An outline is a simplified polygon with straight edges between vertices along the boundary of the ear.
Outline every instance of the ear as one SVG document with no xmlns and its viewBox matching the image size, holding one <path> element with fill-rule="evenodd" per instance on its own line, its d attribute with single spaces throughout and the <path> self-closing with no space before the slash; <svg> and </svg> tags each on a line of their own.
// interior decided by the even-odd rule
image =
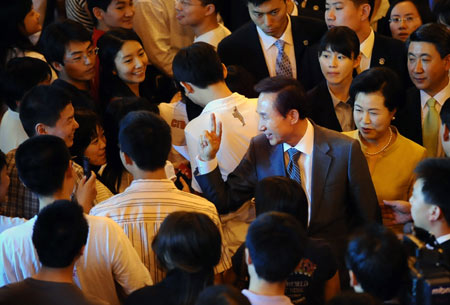
<svg viewBox="0 0 450 305">
<path fill-rule="evenodd" d="M 215 5 L 213 4 L 208 4 L 204 7 L 206 8 L 205 16 L 209 16 L 215 13 L 216 11 Z"/>
<path fill-rule="evenodd" d="M 252 264 L 252 260 L 250 256 L 248 248 L 245 248 L 245 262 L 247 265 L 251 265 Z"/>
<path fill-rule="evenodd" d="M 443 217 L 442 210 L 436 205 L 431 205 L 431 206 L 429 209 L 429 217 L 430 222 L 434 222 L 437 221 Z"/>
<path fill-rule="evenodd" d="M 365 21 L 366 20 L 370 21 L 369 19 L 370 11 L 371 13 L 371 8 L 369 4 L 367 3 L 360 5 L 361 13 L 361 21 Z"/>
<path fill-rule="evenodd" d="M 130 156 L 125 153 L 126 152 L 120 151 L 121 154 L 123 154 L 123 159 L 126 165 L 132 166 L 134 162 L 133 161 Z"/>
<path fill-rule="evenodd" d="M 446 71 L 448 72 L 450 69 L 450 54 L 447 54 L 444 58 L 444 66 Z"/>
<path fill-rule="evenodd" d="M 361 53 L 359 53 L 354 62 L 353 67 L 355 69 L 360 66 L 361 58 Z"/>
<path fill-rule="evenodd" d="M 55 62 L 51 62 L 51 66 L 58 72 L 61 72 L 62 71 L 64 67 L 61 63 L 54 61 Z"/>
<path fill-rule="evenodd" d="M 181 86 L 186 89 L 184 90 L 188 93 L 193 93 L 194 91 L 194 90 L 191 84 L 187 82 L 180 82 Z"/>
<path fill-rule="evenodd" d="M 47 134 L 47 127 L 46 125 L 42 123 L 38 123 L 37 125 L 36 123 L 35 130 L 35 134 L 38 135 L 43 135 Z"/>
<path fill-rule="evenodd" d="M 100 8 L 98 7 L 94 7 L 92 11 L 94 16 L 97 20 L 103 20 L 103 15 L 104 11 Z"/>
<path fill-rule="evenodd" d="M 225 80 L 226 79 L 228 72 L 228 71 L 225 65 L 222 63 L 223 72 L 223 76 Z"/>
<path fill-rule="evenodd" d="M 450 131 L 447 125 L 445 124 L 443 124 L 444 131 L 443 132 L 443 140 L 446 142 L 450 140 Z"/>
<path fill-rule="evenodd" d="M 290 121 L 291 125 L 293 125 L 297 123 L 300 119 L 299 117 L 300 117 L 298 110 L 294 109 L 291 109 L 287 114 L 287 116 Z"/>
</svg>

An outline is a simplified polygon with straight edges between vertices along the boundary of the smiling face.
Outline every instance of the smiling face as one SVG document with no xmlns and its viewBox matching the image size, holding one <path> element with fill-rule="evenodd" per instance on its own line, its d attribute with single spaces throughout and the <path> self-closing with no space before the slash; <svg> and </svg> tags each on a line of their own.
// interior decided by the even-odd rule
<svg viewBox="0 0 450 305">
<path fill-rule="evenodd" d="M 432 97 L 442 90 L 448 83 L 448 72 L 450 68 L 450 54 L 442 58 L 433 43 L 412 41 L 409 46 L 408 51 L 408 68 L 410 77 L 415 86 L 419 89 L 424 91 Z"/>
<path fill-rule="evenodd" d="M 132 0 L 113 0 L 108 6 L 106 11 L 100 10 L 100 14 L 97 18 L 109 29 L 121 28 L 128 29 L 132 29 L 133 25 L 133 19 L 135 12 L 134 4 Z"/>
<path fill-rule="evenodd" d="M 74 117 L 74 108 L 70 102 L 61 112 L 58 120 L 53 127 L 46 126 L 46 132 L 47 134 L 56 136 L 64 140 L 64 141 L 69 149 L 73 144 L 74 134 L 79 125 L 76 121 Z"/>
<path fill-rule="evenodd" d="M 361 135 L 368 142 L 376 143 L 380 140 L 386 137 L 389 132 L 389 128 L 393 117 L 396 111 L 391 111 L 384 105 L 385 99 L 382 93 L 378 91 L 373 93 L 365 93 L 361 92 L 356 95 L 355 100 L 353 113 L 355 124 Z"/>
<path fill-rule="evenodd" d="M 84 152 L 84 156 L 89 158 L 89 163 L 95 166 L 101 166 L 105 164 L 106 162 L 106 138 L 105 138 L 103 129 L 99 126 L 97 126 L 97 135 L 91 142 Z"/>
<path fill-rule="evenodd" d="M 123 43 L 121 50 L 117 54 L 114 60 L 117 76 L 123 81 L 128 84 L 137 84 L 143 82 L 145 79 L 145 74 L 148 63 L 148 59 L 146 54 L 141 44 L 138 41 L 130 40 Z"/>
<path fill-rule="evenodd" d="M 410 34 L 422 25 L 422 21 L 416 7 L 412 2 L 408 1 L 404 1 L 399 3 L 392 9 L 390 17 L 390 22 L 389 24 L 392 35 L 393 38 L 398 39 L 402 41 L 406 41 Z"/>
<path fill-rule="evenodd" d="M 262 3 L 258 6 L 253 5 L 250 1 L 248 4 L 248 8 L 250 17 L 255 24 L 259 28 L 266 34 L 276 38 L 280 38 L 284 32 L 287 26 L 288 22 L 286 7 L 286 2 L 283 0 L 269 0 Z"/>
<path fill-rule="evenodd" d="M 328 84 L 337 85 L 341 84 L 346 80 L 351 82 L 352 78 L 353 69 L 359 66 L 359 58 L 355 59 L 348 58 L 348 57 L 340 53 L 331 50 L 331 48 L 328 48 L 322 52 L 319 57 L 319 61 L 322 72 L 328 83 Z"/>
<path fill-rule="evenodd" d="M 350 0 L 326 0 L 325 11 L 325 21 L 329 29 L 335 26 L 346 26 L 358 33 L 361 28 L 361 24 L 364 19 L 363 5 L 356 7 L 354 2 Z"/>
<path fill-rule="evenodd" d="M 21 27 L 21 31 L 27 36 L 29 36 L 38 32 L 43 28 L 39 22 L 40 14 L 32 8 L 25 17 L 23 21 L 23 26 Z"/>
</svg>

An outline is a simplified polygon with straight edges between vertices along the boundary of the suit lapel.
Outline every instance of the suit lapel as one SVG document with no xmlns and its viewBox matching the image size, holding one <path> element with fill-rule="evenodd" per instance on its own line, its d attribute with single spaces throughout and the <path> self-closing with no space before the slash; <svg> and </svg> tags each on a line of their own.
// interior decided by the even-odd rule
<svg viewBox="0 0 450 305">
<path fill-rule="evenodd" d="M 326 181 L 328 174 L 329 169 L 332 159 L 328 154 L 329 146 L 321 130 L 321 127 L 314 125 L 314 146 L 313 151 L 312 170 L 311 193 L 311 219 L 317 219 L 320 217 L 317 214 L 320 209 L 320 204 L 322 200 L 323 191 Z"/>
<path fill-rule="evenodd" d="M 250 56 L 244 59 L 249 60 L 253 63 L 253 68 L 256 73 L 255 78 L 259 80 L 269 76 L 269 72 L 262 48 L 255 24 L 252 23 L 250 27 L 250 32 L 248 36 L 248 43 L 246 43 L 251 49 Z M 265 65 L 261 65 L 262 62 Z"/>
<path fill-rule="evenodd" d="M 318 102 L 320 106 L 320 111 L 319 115 L 321 119 L 321 122 L 328 122 L 328 128 L 339 131 L 343 131 L 338 120 L 336 114 L 331 96 L 327 87 L 326 82 L 322 82 L 319 86 L 319 97 Z"/>
<path fill-rule="evenodd" d="M 272 173 L 271 175 L 280 176 L 286 176 L 286 171 L 284 159 L 284 155 L 283 144 L 279 144 L 274 147 L 272 147 L 272 151 L 269 158 L 270 160 L 271 169 Z"/>
</svg>

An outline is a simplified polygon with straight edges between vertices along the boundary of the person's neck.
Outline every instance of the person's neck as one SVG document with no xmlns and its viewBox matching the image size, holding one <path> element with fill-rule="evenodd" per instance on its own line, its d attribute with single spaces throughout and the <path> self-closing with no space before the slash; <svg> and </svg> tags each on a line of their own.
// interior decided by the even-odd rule
<svg viewBox="0 0 450 305">
<path fill-rule="evenodd" d="M 433 227 L 430 229 L 430 233 L 434 235 L 437 238 L 445 235 L 450 234 L 450 226 L 445 220 L 441 220 L 439 221 L 434 223 Z"/>
<path fill-rule="evenodd" d="M 39 196 L 39 210 L 42 210 L 43 208 L 57 200 L 71 200 L 71 198 L 72 190 L 63 187 L 63 189 L 57 191 L 53 194 L 49 196 Z"/>
<path fill-rule="evenodd" d="M 113 29 L 111 29 L 111 28 L 106 25 L 106 24 L 102 22 L 98 22 L 97 26 L 96 27 L 97 30 L 100 30 L 106 32 Z"/>
<path fill-rule="evenodd" d="M 89 89 L 89 82 L 87 81 L 81 81 L 75 80 L 71 78 L 64 74 L 61 74 L 59 75 L 60 79 L 61 79 L 72 85 L 78 89 L 84 91 L 90 90 Z"/>
<path fill-rule="evenodd" d="M 307 129 L 308 123 L 307 119 L 299 119 L 299 120 L 295 126 L 294 126 L 293 130 L 290 134 L 289 138 L 285 141 L 286 143 L 293 147 L 298 144 L 305 134 Z"/>
<path fill-rule="evenodd" d="M 446 77 L 439 82 L 432 88 L 425 90 L 424 90 L 429 96 L 433 97 L 436 95 L 446 87 L 449 82 L 449 78 L 447 73 Z"/>
<path fill-rule="evenodd" d="M 167 178 L 164 167 L 163 167 L 153 171 L 147 171 L 136 168 L 130 170 L 130 173 L 134 176 L 134 180 L 145 179 L 151 179 L 156 180 L 167 179 Z"/>
<path fill-rule="evenodd" d="M 138 97 L 140 97 L 139 84 L 140 83 L 126 83 L 126 84 L 134 94 Z"/>
<path fill-rule="evenodd" d="M 358 38 L 360 42 L 360 44 L 364 42 L 369 36 L 371 32 L 371 30 L 370 23 L 367 21 L 362 25 L 360 30 L 357 33 Z"/>
<path fill-rule="evenodd" d="M 205 18 L 203 22 L 197 25 L 193 26 L 192 27 L 193 30 L 196 37 L 197 37 L 210 31 L 216 29 L 219 25 L 217 21 L 217 18 L 216 13 Z"/>
<path fill-rule="evenodd" d="M 198 89 L 196 90 L 200 90 L 200 95 L 198 100 L 200 101 L 204 108 L 209 102 L 216 100 L 228 97 L 233 94 L 231 90 L 229 89 L 224 81 L 219 81 L 219 82 L 208 86 L 207 88 L 203 89 Z"/>
<path fill-rule="evenodd" d="M 349 96 L 349 90 L 353 79 L 351 73 L 350 76 L 339 84 L 335 84 L 327 82 L 328 87 L 334 96 L 340 100 L 341 101 L 345 102 L 348 100 Z"/>
<path fill-rule="evenodd" d="M 32 278 L 38 280 L 51 282 L 68 283 L 72 284 L 73 282 L 73 272 L 74 264 L 73 262 L 70 266 L 63 268 L 54 268 L 43 266 L 42 267 L 38 273 L 32 276 Z"/>
<path fill-rule="evenodd" d="M 279 296 L 284 295 L 285 290 L 286 282 L 269 282 L 256 276 L 251 276 L 250 279 L 249 287 L 249 291 L 258 295 L 269 296 Z"/>
</svg>

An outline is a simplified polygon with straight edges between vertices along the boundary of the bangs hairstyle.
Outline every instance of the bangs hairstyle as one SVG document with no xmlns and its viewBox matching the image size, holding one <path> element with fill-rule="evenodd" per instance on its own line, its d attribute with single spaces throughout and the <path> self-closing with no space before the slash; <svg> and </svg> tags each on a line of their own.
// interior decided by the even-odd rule
<svg viewBox="0 0 450 305">
<path fill-rule="evenodd" d="M 392 69 L 385 67 L 376 67 L 364 71 L 355 77 L 350 87 L 350 98 L 355 101 L 357 93 L 363 93 L 367 94 L 372 93 L 381 92 L 384 98 L 384 106 L 391 112 L 397 109 L 401 106 L 402 95 L 400 81 L 397 74 Z"/>
<path fill-rule="evenodd" d="M 340 53 L 353 60 L 357 58 L 360 53 L 360 45 L 359 40 L 355 32 L 351 29 L 345 26 L 338 26 L 330 29 L 323 35 L 319 43 L 319 47 L 318 56 L 320 57 L 323 51 L 328 51 L 329 48 L 334 52 Z"/>
<path fill-rule="evenodd" d="M 197 42 L 178 51 L 178 52 L 174 58 L 172 66 L 174 78 L 180 82 L 188 82 L 198 87 L 203 89 L 212 84 L 214 84 L 224 80 L 224 72 L 221 60 L 214 47 L 209 44 L 202 42 Z"/>
<path fill-rule="evenodd" d="M 441 59 L 445 58 L 446 56 L 450 54 L 450 32 L 448 28 L 444 25 L 435 23 L 429 23 L 421 26 L 412 33 L 409 37 L 406 43 L 408 49 L 411 42 L 427 42 L 433 44 L 440 55 Z"/>
</svg>

